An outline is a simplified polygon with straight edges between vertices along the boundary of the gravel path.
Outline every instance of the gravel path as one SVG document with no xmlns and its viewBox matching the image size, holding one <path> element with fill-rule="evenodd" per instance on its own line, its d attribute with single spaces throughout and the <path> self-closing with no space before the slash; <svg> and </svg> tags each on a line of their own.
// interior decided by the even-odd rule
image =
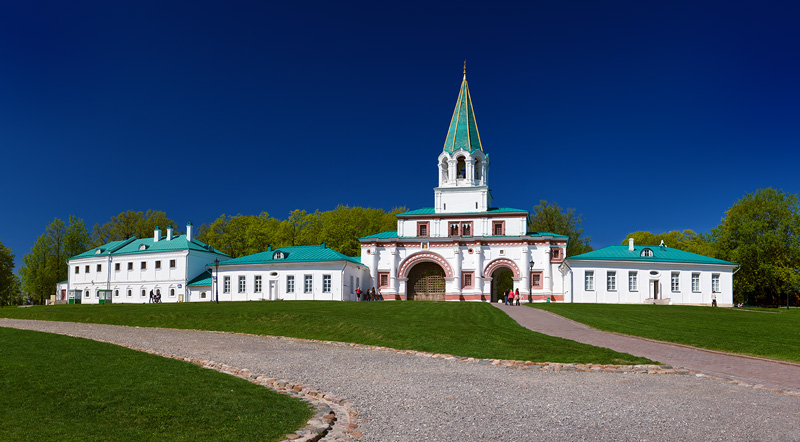
<svg viewBox="0 0 800 442">
<path fill-rule="evenodd" d="M 697 376 L 602 373 L 542 372 L 530 370 L 515 370 L 480 363 L 438 359 L 394 352 L 306 341 L 225 333 L 70 323 L 0 319 L 0 326 L 46 331 L 107 341 L 200 359 L 210 359 L 272 377 L 289 379 L 349 400 L 360 414 L 364 441 L 480 441 L 484 440 L 525 441 L 544 439 L 581 440 L 800 440 L 800 398 L 740 386 Z"/>
<path fill-rule="evenodd" d="M 601 331 L 553 313 L 536 308 L 509 306 L 494 304 L 522 326 L 541 333 L 648 358 L 675 367 L 694 369 L 706 373 L 777 389 L 784 389 L 800 393 L 800 364 L 739 355 L 728 353 L 701 349 L 684 345 Z"/>
</svg>

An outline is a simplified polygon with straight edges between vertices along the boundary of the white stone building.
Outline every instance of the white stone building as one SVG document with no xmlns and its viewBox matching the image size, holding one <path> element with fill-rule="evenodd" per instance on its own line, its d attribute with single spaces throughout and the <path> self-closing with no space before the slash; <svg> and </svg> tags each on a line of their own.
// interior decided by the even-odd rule
<svg viewBox="0 0 800 442">
<path fill-rule="evenodd" d="M 188 282 L 205 272 L 205 266 L 216 259 L 229 260 L 229 256 L 216 250 L 192 237 L 192 226 L 189 222 L 186 235 L 173 235 L 173 229 L 169 226 L 164 237 L 157 226 L 152 238 L 139 239 L 134 237 L 127 240 L 109 242 L 69 259 L 68 297 L 70 303 L 146 303 L 150 301 L 150 292 L 161 295 L 161 302 L 201 301 L 191 297 L 186 288 Z"/>
<path fill-rule="evenodd" d="M 488 185 L 489 158 L 482 148 L 465 74 L 444 146 L 437 160 L 438 187 L 434 188 L 434 207 L 409 211 L 398 215 L 397 230 L 360 238 L 362 250 L 361 262 L 369 266 L 371 284 L 381 289 L 385 299 L 408 300 L 459 300 L 488 301 L 497 299 L 496 279 L 499 272 L 511 272 L 514 286 L 526 300 L 563 300 L 562 278 L 554 276 L 564 258 L 568 237 L 548 232 L 527 232 L 528 212 L 524 210 L 493 207 Z"/>
<path fill-rule="evenodd" d="M 566 302 L 589 303 L 609 303 L 620 304 L 645 303 L 696 305 L 712 305 L 714 299 L 718 305 L 730 307 L 733 303 L 733 277 L 737 264 L 671 248 L 666 246 L 636 245 L 631 237 L 628 245 L 612 246 L 567 258 L 561 268 L 566 284 Z"/>
<path fill-rule="evenodd" d="M 369 269 L 356 258 L 349 257 L 323 245 L 286 247 L 274 250 L 270 247 L 267 251 L 220 262 L 212 271 L 217 279 L 212 278 L 210 274 L 202 275 L 188 285 L 192 299 L 203 300 L 216 299 L 217 293 L 220 301 L 287 300 L 356 301 L 355 289 L 369 280 Z"/>
</svg>

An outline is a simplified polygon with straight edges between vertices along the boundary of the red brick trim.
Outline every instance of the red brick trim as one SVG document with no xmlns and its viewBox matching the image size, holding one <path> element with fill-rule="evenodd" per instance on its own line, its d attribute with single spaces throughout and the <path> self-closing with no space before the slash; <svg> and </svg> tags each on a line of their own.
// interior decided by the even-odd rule
<svg viewBox="0 0 800 442">
<path fill-rule="evenodd" d="M 484 271 L 484 277 L 488 278 L 492 276 L 491 275 L 497 268 L 505 266 L 511 269 L 515 278 L 520 278 L 520 271 L 517 265 L 511 260 L 507 258 L 498 258 L 489 263 L 486 267 Z"/>
<path fill-rule="evenodd" d="M 418 263 L 423 262 L 432 262 L 441 266 L 445 272 L 445 276 L 449 278 L 453 278 L 453 270 L 446 260 L 441 255 L 427 251 L 415 253 L 406 258 L 400 265 L 398 271 L 398 278 L 407 278 L 412 267 Z"/>
</svg>

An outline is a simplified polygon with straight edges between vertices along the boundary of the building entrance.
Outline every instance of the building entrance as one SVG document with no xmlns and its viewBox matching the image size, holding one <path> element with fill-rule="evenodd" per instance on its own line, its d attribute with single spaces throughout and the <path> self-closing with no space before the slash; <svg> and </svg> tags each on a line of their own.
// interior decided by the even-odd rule
<svg viewBox="0 0 800 442">
<path fill-rule="evenodd" d="M 503 294 L 505 291 L 513 289 L 513 274 L 512 270 L 506 267 L 499 267 L 492 273 L 491 290 L 491 299 L 493 303 L 503 299 Z"/>
<path fill-rule="evenodd" d="M 431 262 L 422 262 L 413 266 L 409 273 L 407 286 L 408 290 L 407 299 L 412 300 L 435 301 L 445 301 L 445 272 L 438 264 Z"/>
</svg>

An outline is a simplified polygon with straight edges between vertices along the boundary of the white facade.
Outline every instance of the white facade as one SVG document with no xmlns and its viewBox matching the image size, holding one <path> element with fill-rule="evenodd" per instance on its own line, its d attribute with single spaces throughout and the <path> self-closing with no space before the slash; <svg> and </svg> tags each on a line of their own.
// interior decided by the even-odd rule
<svg viewBox="0 0 800 442">
<path fill-rule="evenodd" d="M 228 256 L 215 251 L 204 244 L 183 235 L 172 235 L 172 231 L 168 228 L 166 237 L 160 237 L 160 231 L 156 231 L 154 238 L 140 239 L 133 238 L 125 241 L 117 241 L 91 250 L 69 260 L 68 292 L 70 297 L 78 297 L 81 304 L 115 303 L 150 303 L 150 291 L 156 294 L 161 293 L 161 302 L 178 302 L 201 301 L 193 298 L 186 288 L 188 282 L 205 271 L 205 266 L 216 259 L 227 260 Z"/>
</svg>

